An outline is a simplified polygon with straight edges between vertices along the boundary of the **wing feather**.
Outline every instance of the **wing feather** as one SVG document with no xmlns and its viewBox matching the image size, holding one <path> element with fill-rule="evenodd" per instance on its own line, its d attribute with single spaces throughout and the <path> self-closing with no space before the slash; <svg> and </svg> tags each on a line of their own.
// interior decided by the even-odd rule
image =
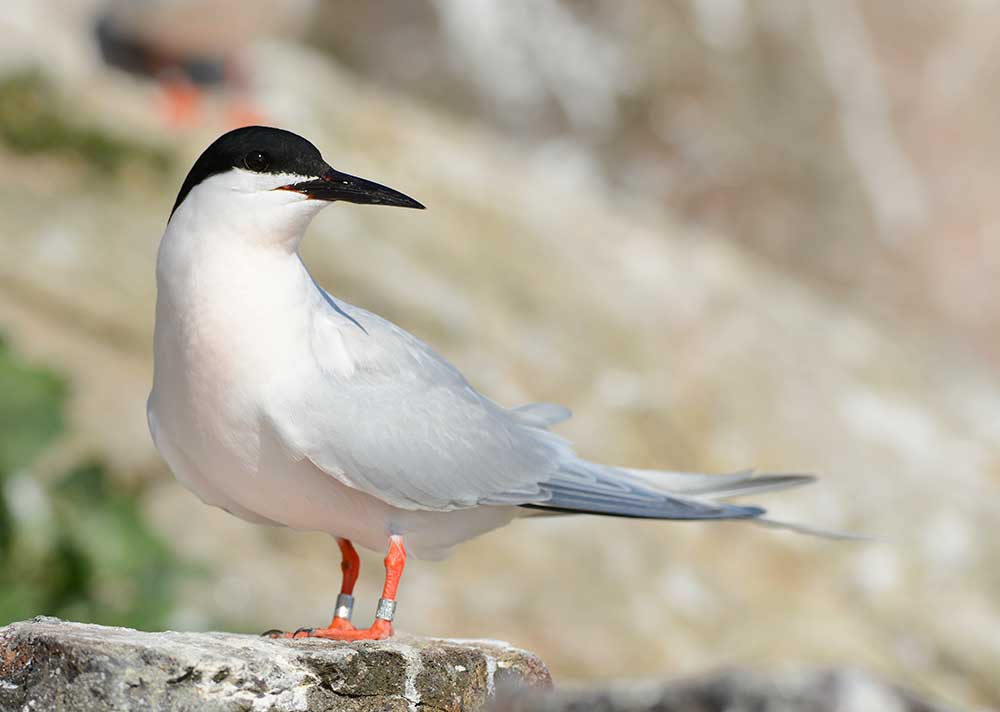
<svg viewBox="0 0 1000 712">
<path fill-rule="evenodd" d="M 590 463 L 578 458 L 568 443 L 546 428 L 570 417 L 569 409 L 553 404 L 529 404 L 509 411 L 477 392 L 450 363 L 417 338 L 379 316 L 335 300 L 324 292 L 322 297 L 330 308 L 319 312 L 311 334 L 314 358 L 274 396 L 270 421 L 286 449 L 296 458 L 305 458 L 336 479 L 402 509 L 444 511 L 481 505 L 524 506 L 622 516 L 679 519 L 754 518 L 764 513 L 763 508 L 722 503 L 721 498 L 810 482 L 809 477 L 773 475 L 753 477 L 751 473 L 717 476 L 623 469 Z"/>
<path fill-rule="evenodd" d="M 544 429 L 542 425 L 566 414 L 554 405 L 512 412 L 478 393 L 451 364 L 425 344 L 393 324 L 369 312 L 342 303 L 313 326 L 317 367 L 307 364 L 292 382 L 295 390 L 275 394 L 271 423 L 287 450 L 295 457 L 305 458 L 340 481 L 403 509 L 446 510 L 475 506 L 488 497 L 510 491 L 523 503 L 546 498 L 539 483 L 556 472 L 569 447 L 562 439 Z M 324 367 L 323 352 L 335 347 L 344 353 L 326 356 L 341 367 Z M 346 312 L 353 323 L 346 329 L 340 311 Z"/>
</svg>

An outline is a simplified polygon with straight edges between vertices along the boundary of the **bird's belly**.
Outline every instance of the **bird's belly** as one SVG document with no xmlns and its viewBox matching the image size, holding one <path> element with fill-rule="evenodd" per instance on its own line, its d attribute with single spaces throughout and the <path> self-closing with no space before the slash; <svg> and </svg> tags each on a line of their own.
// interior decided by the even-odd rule
<svg viewBox="0 0 1000 712">
<path fill-rule="evenodd" d="M 383 551 L 389 534 L 403 534 L 408 549 L 418 558 L 443 558 L 454 545 L 507 523 L 518 514 L 513 507 L 479 507 L 448 512 L 403 510 L 342 483 L 319 469 L 309 461 L 291 459 L 276 439 L 265 430 L 258 434 L 261 445 L 257 462 L 252 464 L 241 450 L 233 450 L 224 443 L 211 444 L 208 449 L 181 455 L 172 452 L 169 444 L 160 446 L 165 434 L 156 435 L 157 444 L 178 480 L 206 502 L 253 523 L 277 524 L 297 529 L 319 531 L 346 538 L 373 551 Z M 185 438 L 184 442 L 197 442 L 197 438 Z"/>
<path fill-rule="evenodd" d="M 323 531 L 377 551 L 384 550 L 389 534 L 403 534 L 408 548 L 417 558 L 441 558 L 453 545 L 506 523 L 518 513 L 511 507 L 481 507 L 450 512 L 403 510 L 354 488 L 325 473 L 308 460 L 294 458 L 281 443 L 264 414 L 275 392 L 289 393 L 285 383 L 276 388 L 274 378 L 296 369 L 278 367 L 283 363 L 302 363 L 294 356 L 271 352 L 264 360 L 261 354 L 232 356 L 233 338 L 219 339 L 217 333 L 211 338 L 175 340 L 173 333 L 158 343 L 153 391 L 149 403 L 149 420 L 155 443 L 177 479 L 206 503 L 223 509 L 250 522 L 282 525 L 298 529 Z M 282 343 L 292 344 L 302 340 L 287 338 Z"/>
<path fill-rule="evenodd" d="M 178 409 L 189 414 L 187 419 L 161 418 L 151 399 L 150 423 L 157 446 L 176 478 L 205 502 L 251 522 L 276 524 L 304 530 L 316 530 L 350 538 L 365 547 L 381 550 L 391 529 L 393 509 L 390 505 L 349 487 L 317 469 L 310 461 L 292 459 L 269 430 L 258 425 L 254 428 L 218 413 L 206 413 L 205 402 Z"/>
</svg>

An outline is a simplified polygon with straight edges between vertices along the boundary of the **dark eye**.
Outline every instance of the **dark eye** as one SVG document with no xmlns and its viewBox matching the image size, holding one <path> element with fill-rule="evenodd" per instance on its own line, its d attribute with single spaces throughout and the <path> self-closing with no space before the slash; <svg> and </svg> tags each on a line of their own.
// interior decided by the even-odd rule
<svg viewBox="0 0 1000 712">
<path fill-rule="evenodd" d="M 270 158 L 266 153 L 259 151 L 252 151 L 245 156 L 243 161 L 246 168 L 252 171 L 260 173 L 266 171 L 270 165 Z"/>
</svg>

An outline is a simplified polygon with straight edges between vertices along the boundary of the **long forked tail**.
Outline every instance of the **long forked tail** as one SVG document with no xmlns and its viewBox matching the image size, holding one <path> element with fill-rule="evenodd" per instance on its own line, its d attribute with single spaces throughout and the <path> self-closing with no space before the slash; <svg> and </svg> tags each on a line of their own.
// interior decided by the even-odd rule
<svg viewBox="0 0 1000 712">
<path fill-rule="evenodd" d="M 580 460 L 563 463 L 557 474 L 543 483 L 542 488 L 548 495 L 546 500 L 522 505 L 542 514 L 586 513 L 622 517 L 681 520 L 749 519 L 767 526 L 788 529 L 801 533 L 833 538 L 858 538 L 851 535 L 829 532 L 805 526 L 774 521 L 763 517 L 766 511 L 762 507 L 736 505 L 721 501 L 732 497 L 757 494 L 809 484 L 815 481 L 815 476 L 802 474 L 755 474 L 752 470 L 725 475 L 712 475 L 609 467 Z"/>
<path fill-rule="evenodd" d="M 655 488 L 686 496 L 707 497 L 712 500 L 718 500 L 791 488 L 816 482 L 817 477 L 807 474 L 791 474 L 755 473 L 752 469 L 726 475 L 708 475 L 697 473 L 681 473 L 631 469 L 625 471 L 643 480 Z M 838 540 L 871 541 L 870 537 L 820 528 L 798 523 L 781 521 L 763 516 L 752 517 L 753 523 L 770 528 L 790 531 L 800 534 Z"/>
<path fill-rule="evenodd" d="M 655 490 L 668 494 L 707 498 L 711 500 L 721 500 L 733 497 L 757 494 L 809 484 L 816 482 L 816 477 L 809 474 L 783 474 L 757 473 L 751 469 L 730 474 L 716 475 L 695 473 L 616 468 L 620 472 L 638 480 Z"/>
</svg>

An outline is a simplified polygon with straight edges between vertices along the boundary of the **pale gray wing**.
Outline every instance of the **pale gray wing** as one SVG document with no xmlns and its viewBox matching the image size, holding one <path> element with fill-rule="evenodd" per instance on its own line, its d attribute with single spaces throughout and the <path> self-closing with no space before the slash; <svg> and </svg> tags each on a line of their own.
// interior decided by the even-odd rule
<svg viewBox="0 0 1000 712">
<path fill-rule="evenodd" d="M 570 411 L 554 404 L 533 404 L 509 410 L 478 393 L 455 367 L 414 336 L 378 316 L 335 300 L 324 294 L 340 326 L 335 343 L 347 356 L 350 368 L 324 368 L 324 344 L 334 343 L 324 337 L 313 339 L 314 364 L 306 364 L 295 380 L 301 390 L 272 417 L 273 424 L 292 456 L 306 458 L 341 482 L 403 509 L 449 510 L 482 504 L 543 506 L 559 511 L 575 511 L 639 517 L 688 519 L 757 517 L 763 509 L 730 505 L 685 492 L 675 493 L 646 481 L 640 473 L 580 460 L 567 442 L 546 428 L 569 417 Z"/>
<path fill-rule="evenodd" d="M 269 413 L 272 425 L 293 457 L 306 458 L 342 482 L 401 508 L 441 510 L 473 506 L 493 495 L 515 491 L 523 502 L 545 499 L 539 483 L 557 471 L 567 445 L 537 424 L 558 414 L 553 410 L 517 415 L 476 392 L 456 368 L 415 337 L 378 316 L 340 302 L 336 307 L 337 337 L 317 336 L 312 353 L 317 364 L 306 364 L 295 380 L 300 391 Z M 323 353 L 332 343 L 346 352 L 346 359 Z M 325 368 L 326 360 L 350 362 L 349 368 Z M 331 328 L 320 323 L 316 329 Z"/>
</svg>

